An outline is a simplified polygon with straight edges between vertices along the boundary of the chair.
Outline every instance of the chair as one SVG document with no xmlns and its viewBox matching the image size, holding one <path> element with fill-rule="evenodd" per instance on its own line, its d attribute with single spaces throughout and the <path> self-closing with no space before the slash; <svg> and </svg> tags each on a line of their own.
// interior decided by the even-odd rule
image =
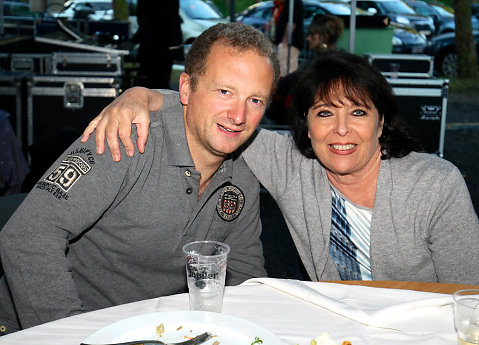
<svg viewBox="0 0 479 345">
<path fill-rule="evenodd" d="M 4 196 L 0 197 L 0 228 L 1 230 L 13 213 L 18 207 L 24 199 L 28 193 L 22 193 L 20 194 L 16 194 Z"/>
<path fill-rule="evenodd" d="M 24 156 L 9 119 L 10 114 L 0 109 L 0 145 L 2 148 L 0 151 L 0 195 L 10 195 L 21 192 L 22 184 L 29 171 L 28 163 Z"/>
</svg>

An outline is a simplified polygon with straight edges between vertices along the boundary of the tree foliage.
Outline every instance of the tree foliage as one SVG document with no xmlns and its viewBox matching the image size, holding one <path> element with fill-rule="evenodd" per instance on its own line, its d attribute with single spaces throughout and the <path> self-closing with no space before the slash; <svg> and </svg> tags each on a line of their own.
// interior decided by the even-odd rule
<svg viewBox="0 0 479 345">
<path fill-rule="evenodd" d="M 258 0 L 235 0 L 234 3 L 234 9 L 235 13 L 238 13 L 242 11 L 249 6 L 253 4 L 258 2 Z M 229 16 L 230 14 L 230 1 L 232 0 L 212 0 L 215 4 L 225 16 Z"/>
<path fill-rule="evenodd" d="M 458 75 L 461 77 L 471 77 L 475 78 L 479 77 L 478 59 L 476 53 L 472 31 L 471 17 L 470 0 L 454 0 L 453 5 L 455 13 L 455 29 L 456 51 L 458 58 Z"/>
<path fill-rule="evenodd" d="M 113 1 L 114 19 L 119 20 L 128 20 L 129 15 L 128 6 L 127 0 L 111 0 Z"/>
</svg>

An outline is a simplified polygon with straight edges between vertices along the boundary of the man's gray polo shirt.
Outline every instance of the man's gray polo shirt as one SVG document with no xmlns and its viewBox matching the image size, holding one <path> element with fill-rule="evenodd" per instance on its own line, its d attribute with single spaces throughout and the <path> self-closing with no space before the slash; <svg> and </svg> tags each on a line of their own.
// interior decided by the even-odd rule
<svg viewBox="0 0 479 345">
<path fill-rule="evenodd" d="M 182 109 L 177 93 L 166 97 L 159 121 L 152 123 L 145 153 L 129 158 L 123 150 L 121 162 L 113 163 L 109 151 L 101 156 L 95 155 L 95 141 L 91 139 L 84 145 L 77 140 L 45 174 L 4 228 L 0 235 L 0 252 L 8 283 L 13 295 L 20 320 L 24 328 L 81 312 L 129 302 L 187 291 L 182 246 L 192 240 L 215 240 L 227 242 L 231 247 L 228 263 L 227 284 L 237 284 L 251 277 L 266 275 L 259 236 L 261 229 L 259 214 L 259 184 L 240 156 L 232 154 L 217 171 L 201 198 L 197 200 L 200 175 L 195 169 L 187 146 Z M 10 311 L 3 311 L 0 302 L 0 315 L 8 315 Z"/>
</svg>

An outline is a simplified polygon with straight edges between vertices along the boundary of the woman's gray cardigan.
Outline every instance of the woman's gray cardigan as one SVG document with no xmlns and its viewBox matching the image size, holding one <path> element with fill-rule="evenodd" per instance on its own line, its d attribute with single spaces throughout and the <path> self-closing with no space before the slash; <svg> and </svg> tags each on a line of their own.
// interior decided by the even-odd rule
<svg viewBox="0 0 479 345">
<path fill-rule="evenodd" d="M 422 281 L 479 284 L 479 222 L 464 180 L 459 170 L 451 163 L 434 155 L 413 152 L 403 158 L 383 160 L 379 172 L 376 197 L 372 216 L 370 234 L 370 257 L 373 280 Z M 296 148 L 290 136 L 260 129 L 258 134 L 244 153 L 245 160 L 261 183 L 278 203 L 307 272 L 312 280 L 340 280 L 339 276 L 329 254 L 329 242 L 331 223 L 331 196 L 329 182 L 324 169 L 318 160 L 305 158 Z"/>
</svg>

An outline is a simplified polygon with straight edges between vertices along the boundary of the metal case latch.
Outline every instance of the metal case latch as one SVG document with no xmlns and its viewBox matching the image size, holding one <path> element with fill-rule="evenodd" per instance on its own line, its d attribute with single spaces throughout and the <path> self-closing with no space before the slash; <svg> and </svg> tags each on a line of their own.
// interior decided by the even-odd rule
<svg viewBox="0 0 479 345">
<path fill-rule="evenodd" d="M 84 101 L 83 96 L 83 92 L 84 86 L 82 82 L 66 82 L 64 85 L 64 107 L 68 109 L 78 109 L 83 107 Z"/>
<path fill-rule="evenodd" d="M 22 71 L 33 72 L 34 70 L 34 63 L 33 58 L 26 58 L 28 57 L 22 58 L 15 57 L 11 59 L 11 70 L 14 71 Z"/>
</svg>

